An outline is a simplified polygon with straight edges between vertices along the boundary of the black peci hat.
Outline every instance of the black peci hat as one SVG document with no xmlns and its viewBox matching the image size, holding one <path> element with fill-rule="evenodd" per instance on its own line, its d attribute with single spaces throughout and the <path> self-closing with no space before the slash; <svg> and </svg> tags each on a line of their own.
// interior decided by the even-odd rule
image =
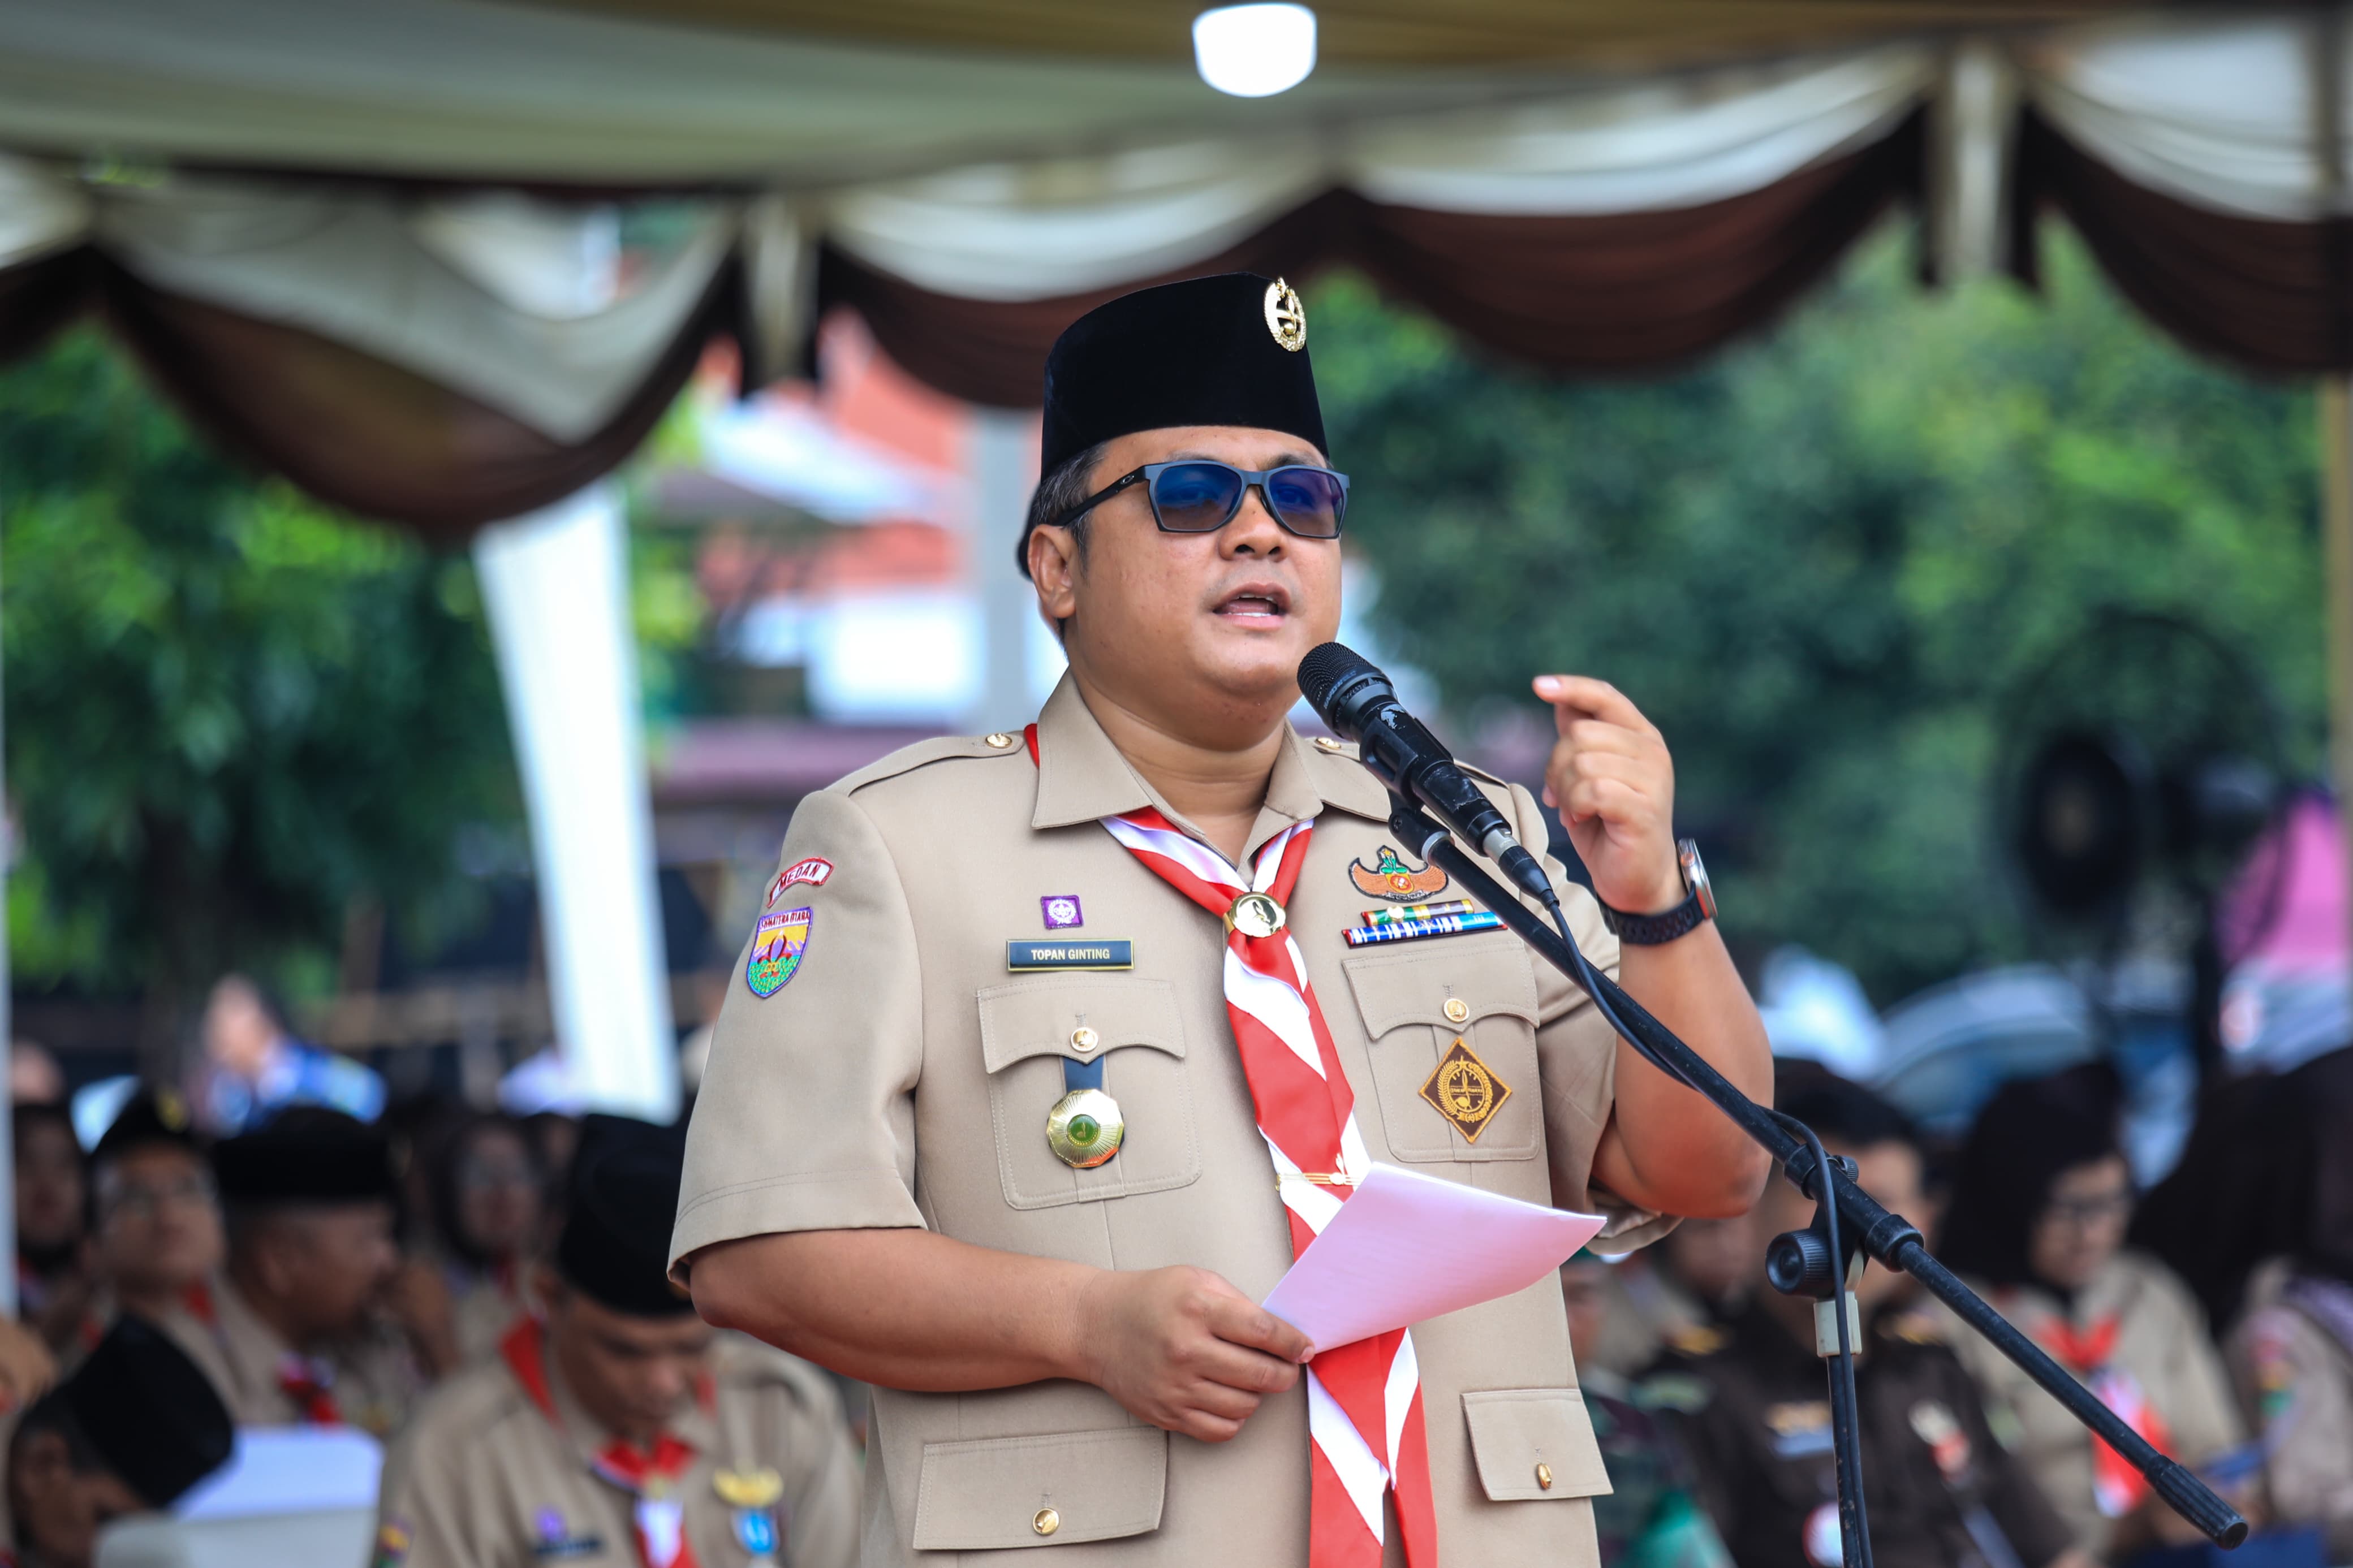
<svg viewBox="0 0 2353 1568">
<path fill-rule="evenodd" d="M 97 1458 L 153 1508 L 164 1509 L 229 1458 L 235 1436 L 230 1415 L 206 1374 L 167 1334 L 134 1314 L 120 1318 L 78 1369 L 24 1418 L 28 1427 L 41 1425 L 43 1405 L 62 1410 Z"/>
<path fill-rule="evenodd" d="M 91 1151 L 92 1161 L 105 1161 L 117 1158 L 138 1147 L 170 1144 L 201 1156 L 203 1149 L 185 1100 L 173 1089 L 142 1089 L 127 1100 Z"/>
<path fill-rule="evenodd" d="M 212 1152 L 216 1176 L 224 1202 L 233 1206 L 258 1207 L 288 1205 L 331 1205 L 394 1200 L 396 1188 L 387 1141 L 380 1132 L 342 1113 L 307 1110 L 299 1119 L 290 1113 L 261 1130 L 221 1141 Z"/>
<path fill-rule="evenodd" d="M 669 1248 L 680 1198 L 683 1157 L 683 1135 L 680 1131 L 601 1116 L 593 1130 L 585 1131 L 565 1225 L 554 1250 L 557 1268 L 568 1283 L 609 1310 L 634 1316 L 672 1317 L 693 1312 L 692 1303 L 671 1286 L 668 1277 Z"/>
<path fill-rule="evenodd" d="M 1286 283 L 1250 273 L 1228 273 L 1159 286 L 1120 296 L 1087 313 L 1060 333 L 1045 365 L 1041 476 L 1100 443 L 1144 430 L 1207 424 L 1266 428 L 1293 435 L 1329 453 L 1306 341 L 1304 308 Z M 1027 533 L 1016 556 L 1026 571 Z"/>
</svg>

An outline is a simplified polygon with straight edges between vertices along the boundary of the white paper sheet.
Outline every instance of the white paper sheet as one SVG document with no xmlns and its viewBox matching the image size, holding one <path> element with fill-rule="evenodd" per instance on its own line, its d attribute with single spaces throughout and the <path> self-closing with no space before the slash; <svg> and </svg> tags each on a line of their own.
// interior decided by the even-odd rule
<svg viewBox="0 0 2353 1568">
<path fill-rule="evenodd" d="M 1604 1217 L 1536 1205 L 1396 1166 L 1377 1163 L 1266 1298 L 1266 1310 L 1299 1328 L 1320 1349 L 1333 1348 L 1521 1290 L 1553 1272 L 1601 1229 Z"/>
</svg>

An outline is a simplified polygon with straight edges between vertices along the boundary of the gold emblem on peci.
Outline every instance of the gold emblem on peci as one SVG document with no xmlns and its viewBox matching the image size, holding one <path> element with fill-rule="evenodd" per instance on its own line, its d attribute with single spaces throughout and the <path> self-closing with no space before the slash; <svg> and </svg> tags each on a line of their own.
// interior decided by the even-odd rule
<svg viewBox="0 0 2353 1568">
<path fill-rule="evenodd" d="M 1275 342 L 1286 351 L 1298 352 L 1305 346 L 1308 326 L 1300 296 L 1282 278 L 1268 286 L 1264 295 L 1263 308 L 1267 326 Z"/>
<path fill-rule="evenodd" d="M 1473 1144 L 1514 1091 L 1489 1069 L 1459 1037 L 1419 1090 L 1419 1095 Z"/>
</svg>

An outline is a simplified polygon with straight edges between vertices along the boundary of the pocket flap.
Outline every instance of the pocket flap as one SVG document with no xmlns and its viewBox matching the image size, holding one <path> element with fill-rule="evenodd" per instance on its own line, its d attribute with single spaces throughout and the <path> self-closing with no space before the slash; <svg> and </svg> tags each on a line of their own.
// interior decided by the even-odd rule
<svg viewBox="0 0 2353 1568">
<path fill-rule="evenodd" d="M 1516 1016 L 1533 1026 L 1540 1024 L 1539 1001 L 1531 959 L 1514 943 L 1508 946 L 1457 936 L 1430 942 L 1425 951 L 1366 953 L 1345 960 L 1344 966 L 1369 1037 L 1376 1038 L 1404 1024 L 1459 1029 L 1481 1017 L 1500 1015 Z M 1452 999 L 1464 1004 L 1461 1017 L 1450 1017 L 1446 1005 Z"/>
<path fill-rule="evenodd" d="M 1613 1491 L 1579 1390 L 1556 1388 L 1464 1393 L 1461 1397 L 1481 1484 L 1491 1501 L 1556 1500 L 1609 1494 Z"/>
<path fill-rule="evenodd" d="M 1165 1497 L 1168 1436 L 1158 1428 L 1133 1426 L 1107 1430 L 924 1444 L 912 1544 L 916 1551 L 980 1551 L 1090 1542 L 1135 1535 L 1158 1528 Z"/>
<path fill-rule="evenodd" d="M 1185 1055 L 1181 1016 L 1169 982 L 1121 976 L 1056 976 L 1015 981 L 980 990 L 978 999 L 985 1068 L 992 1074 L 1029 1057 L 1046 1054 L 1086 1055 L 1073 1049 L 1073 1035 L 1082 1026 L 1094 1031 L 1097 1052 L 1127 1046 L 1149 1046 L 1180 1058 Z"/>
</svg>

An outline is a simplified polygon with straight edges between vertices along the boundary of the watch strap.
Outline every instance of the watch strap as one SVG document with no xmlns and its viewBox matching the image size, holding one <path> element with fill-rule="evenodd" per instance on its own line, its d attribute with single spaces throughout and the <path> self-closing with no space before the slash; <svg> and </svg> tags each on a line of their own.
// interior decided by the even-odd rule
<svg viewBox="0 0 2353 1568">
<path fill-rule="evenodd" d="M 1657 915 L 1641 915 L 1621 912 L 1604 903 L 1599 905 L 1604 923 L 1621 943 L 1630 945 L 1661 945 L 1677 940 L 1704 923 L 1708 916 L 1697 893 L 1692 893 L 1681 903 Z"/>
</svg>

